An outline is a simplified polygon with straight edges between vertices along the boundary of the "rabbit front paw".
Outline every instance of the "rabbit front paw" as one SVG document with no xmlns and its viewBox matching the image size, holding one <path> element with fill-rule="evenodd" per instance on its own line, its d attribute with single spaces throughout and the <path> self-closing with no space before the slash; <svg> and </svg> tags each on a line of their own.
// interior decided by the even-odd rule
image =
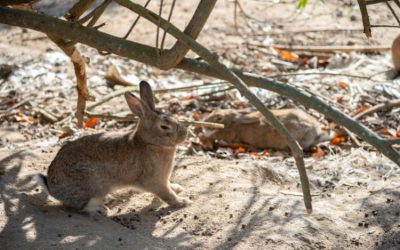
<svg viewBox="0 0 400 250">
<path fill-rule="evenodd" d="M 174 201 L 169 203 L 169 205 L 173 206 L 174 207 L 184 207 L 189 205 L 193 202 L 191 200 L 185 197 L 177 197 Z"/>
<path fill-rule="evenodd" d="M 170 183 L 170 186 L 172 190 L 176 193 L 180 193 L 180 192 L 184 191 L 184 189 L 181 185 L 174 183 Z"/>
</svg>

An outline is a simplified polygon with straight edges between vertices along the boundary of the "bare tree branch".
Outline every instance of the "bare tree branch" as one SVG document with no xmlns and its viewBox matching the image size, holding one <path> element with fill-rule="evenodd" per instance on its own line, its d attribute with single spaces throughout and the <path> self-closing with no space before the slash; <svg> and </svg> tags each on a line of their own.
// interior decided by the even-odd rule
<svg viewBox="0 0 400 250">
<path fill-rule="evenodd" d="M 168 30 L 171 34 L 177 36 L 183 43 L 185 47 L 190 46 L 212 65 L 189 59 L 183 59 L 176 67 L 190 71 L 223 79 L 232 81 L 239 87 L 246 97 L 252 97 L 243 82 L 246 82 L 248 86 L 253 86 L 270 90 L 290 98 L 300 103 L 309 108 L 312 108 L 320 112 L 337 123 L 344 126 L 375 147 L 398 165 L 400 165 L 400 156 L 391 146 L 388 142 L 379 137 L 367 128 L 341 112 L 335 108 L 325 103 L 320 99 L 306 92 L 291 86 L 256 75 L 242 72 L 237 70 L 233 70 L 234 74 L 222 65 L 219 64 L 216 57 L 209 54 L 205 48 L 196 43 L 193 45 L 194 40 L 175 29 L 168 23 L 161 22 L 161 27 Z M 94 29 L 84 27 L 78 24 L 39 14 L 2 7 L 0 7 L 0 22 L 8 24 L 30 28 L 47 33 L 63 37 L 73 41 L 83 43 L 101 50 L 106 50 L 119 55 L 134 59 L 147 64 L 158 67 L 160 64 L 154 48 L 112 36 Z M 147 16 L 158 22 L 158 15 Z M 252 100 L 258 106 L 257 100 Z M 265 110 L 263 114 L 268 114 Z"/>
<path fill-rule="evenodd" d="M 304 202 L 308 212 L 312 212 L 312 201 L 309 184 L 304 162 L 302 149 L 299 144 L 289 132 L 286 128 L 263 103 L 248 87 L 239 77 L 223 64 L 219 62 L 218 56 L 212 53 L 202 45 L 198 43 L 191 37 L 183 33 L 173 25 L 156 14 L 137 4 L 126 0 L 114 0 L 119 4 L 133 11 L 142 16 L 156 25 L 158 25 L 200 56 L 212 66 L 218 73 L 222 77 L 233 84 L 238 89 L 240 93 L 248 99 L 250 103 L 256 107 L 272 125 L 283 137 L 286 141 L 295 159 L 297 168 L 299 172 L 303 194 Z"/>
<path fill-rule="evenodd" d="M 141 44 L 132 41 L 128 41 L 78 24 L 65 21 L 49 16 L 4 7 L 0 7 L 0 22 L 7 24 L 29 28 L 42 32 L 62 36 L 71 40 L 82 43 L 101 50 L 105 50 L 124 57 L 130 58 L 143 63 L 156 67 L 160 66 L 154 48 Z M 338 124 L 345 127 L 362 139 L 376 148 L 394 162 L 400 166 L 400 155 L 388 143 L 366 127 L 331 105 L 327 104 L 319 98 L 305 91 L 284 83 L 253 74 L 241 72 L 240 70 L 232 69 L 247 85 L 261 88 L 278 93 L 291 99 L 303 105 L 308 108 L 312 108 L 321 113 Z M 205 63 L 190 59 L 184 59 L 175 67 L 192 72 L 226 80 L 225 78 L 220 76 L 211 66 Z"/>
<path fill-rule="evenodd" d="M 39 1 L 37 0 L 3 0 L 0 2 L 0 6 L 15 5 L 22 4 L 33 3 Z"/>
<path fill-rule="evenodd" d="M 81 0 L 74 4 L 74 5 L 64 16 L 67 20 L 71 21 L 75 21 L 78 20 L 79 17 L 84 14 L 84 12 L 88 10 L 90 7 L 95 1 L 96 0 Z"/>
<path fill-rule="evenodd" d="M 198 35 L 199 35 L 216 3 L 216 0 L 201 0 L 195 12 L 186 28 L 185 27 L 184 33 L 193 38 L 196 39 Z M 178 40 L 174 46 L 169 50 L 164 50 L 160 57 L 158 58 L 159 62 L 159 66 L 158 67 L 165 70 L 170 69 L 174 67 L 182 60 L 189 50 L 189 47 L 185 46 L 183 43 Z"/>
</svg>

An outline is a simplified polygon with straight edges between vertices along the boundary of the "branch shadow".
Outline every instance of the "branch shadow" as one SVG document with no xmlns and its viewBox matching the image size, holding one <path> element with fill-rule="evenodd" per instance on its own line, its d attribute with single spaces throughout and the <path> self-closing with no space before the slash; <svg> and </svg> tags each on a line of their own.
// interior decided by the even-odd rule
<svg viewBox="0 0 400 250">
<path fill-rule="evenodd" d="M 375 244 L 375 249 L 379 250 L 392 249 L 400 249 L 400 195 L 399 186 L 392 188 L 386 188 L 373 192 L 367 197 L 363 199 L 361 207 L 365 212 L 366 216 L 369 216 L 364 219 L 371 225 L 376 225 L 382 229 L 383 233 L 380 238 Z"/>
<path fill-rule="evenodd" d="M 32 176 L 25 173 L 29 171 L 28 162 L 37 160 L 38 156 L 34 156 L 26 151 L 17 151 L 0 160 L 0 169 L 2 174 L 0 178 L 0 210 L 3 214 L 0 218 L 0 243 L 1 249 L 77 249 L 85 248 L 98 249 L 142 249 L 146 248 L 157 249 L 173 248 L 185 239 L 183 235 L 171 240 L 154 237 L 150 232 L 139 229 L 133 230 L 123 227 L 109 218 L 101 216 L 93 217 L 78 213 L 74 213 L 54 202 L 47 200 L 47 195 L 32 181 Z M 154 227 L 156 222 L 155 217 L 148 214 L 145 207 L 140 213 L 142 218 L 148 218 L 143 221 Z M 149 207 L 154 205 L 150 203 Z"/>
</svg>

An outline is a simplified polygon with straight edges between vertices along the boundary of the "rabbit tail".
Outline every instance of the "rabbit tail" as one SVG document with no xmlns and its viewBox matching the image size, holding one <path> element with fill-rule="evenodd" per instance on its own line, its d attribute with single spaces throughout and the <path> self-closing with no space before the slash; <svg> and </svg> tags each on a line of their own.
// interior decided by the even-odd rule
<svg viewBox="0 0 400 250">
<path fill-rule="evenodd" d="M 39 174 L 35 175 L 36 182 L 41 186 L 42 186 L 42 187 L 47 194 L 50 194 L 49 191 L 47 177 L 47 176 L 42 174 Z"/>
</svg>

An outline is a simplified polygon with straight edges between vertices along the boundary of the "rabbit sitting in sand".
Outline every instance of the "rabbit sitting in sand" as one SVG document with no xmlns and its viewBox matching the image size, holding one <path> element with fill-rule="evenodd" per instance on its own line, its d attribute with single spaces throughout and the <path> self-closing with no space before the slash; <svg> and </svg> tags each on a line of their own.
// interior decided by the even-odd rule
<svg viewBox="0 0 400 250">
<path fill-rule="evenodd" d="M 216 140 L 231 144 L 233 143 L 244 144 L 252 147 L 261 148 L 276 149 L 280 150 L 287 149 L 287 145 L 284 139 L 263 116 L 260 112 L 251 112 L 242 110 L 227 109 L 223 110 L 216 110 L 209 114 L 205 121 L 207 122 L 220 123 L 224 124 L 224 129 L 213 129 L 203 128 L 204 134 L 200 138 L 205 146 L 209 147 Z M 323 133 L 320 129 L 321 125 L 316 119 L 299 109 L 283 109 L 281 110 L 272 110 L 273 114 L 280 120 L 299 143 L 303 149 L 307 149 L 315 145 L 320 142 L 330 140 L 331 136 L 327 133 Z"/>
<path fill-rule="evenodd" d="M 62 147 L 49 167 L 47 176 L 38 175 L 50 195 L 59 200 L 68 207 L 89 212 L 106 212 L 103 202 L 104 197 L 113 190 L 121 187 L 132 186 L 153 193 L 171 206 L 184 206 L 192 202 L 188 199 L 175 194 L 183 190 L 181 186 L 170 182 L 171 173 L 173 169 L 176 146 L 184 140 L 187 134 L 187 128 L 183 126 L 176 120 L 169 115 L 156 111 L 151 88 L 147 82 L 141 81 L 140 86 L 140 99 L 128 92 L 124 94 L 129 107 L 133 113 L 140 118 L 135 131 L 114 134 L 103 133 L 86 136 L 69 143 Z"/>
</svg>

